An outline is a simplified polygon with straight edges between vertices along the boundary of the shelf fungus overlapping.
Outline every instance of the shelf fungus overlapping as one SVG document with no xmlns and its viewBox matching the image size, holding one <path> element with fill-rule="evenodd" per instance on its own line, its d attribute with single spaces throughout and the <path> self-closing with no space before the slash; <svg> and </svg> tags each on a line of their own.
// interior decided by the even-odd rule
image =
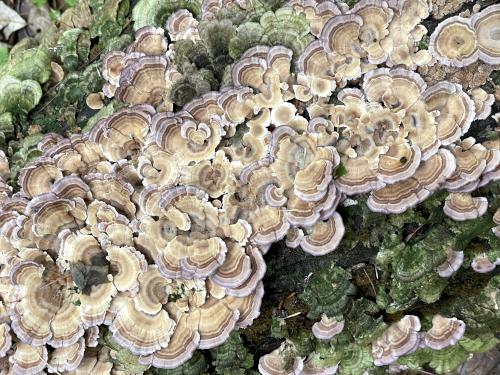
<svg viewBox="0 0 500 375">
<path fill-rule="evenodd" d="M 172 369 L 188 361 L 197 349 L 209 349 L 224 343 L 233 330 L 249 326 L 259 314 L 266 266 L 263 256 L 277 240 L 319 257 L 336 249 L 345 233 L 342 217 L 336 208 L 350 195 L 368 194 L 367 206 L 373 211 L 388 214 L 402 213 L 442 189 L 449 192 L 443 212 L 454 220 L 471 220 L 487 213 L 488 202 L 474 191 L 500 178 L 500 151 L 496 140 L 479 141 L 468 134 L 474 120 L 486 118 L 491 113 L 492 97 L 483 90 L 466 93 L 459 84 L 445 81 L 429 86 L 414 69 L 437 61 L 463 66 L 477 58 L 487 63 L 498 63 L 498 6 L 488 7 L 468 20 L 452 17 L 443 22 L 432 35 L 430 52 L 417 47 L 427 31 L 420 22 L 430 14 L 426 0 L 361 0 L 351 9 L 331 1 L 291 0 L 279 14 L 300 13 L 309 22 L 311 34 L 300 41 L 311 40 L 300 56 L 285 46 L 253 45 L 231 67 L 232 84 L 199 96 L 175 111 L 169 90 L 181 76 L 173 62 L 176 53 L 175 44 L 169 44 L 164 29 L 173 41 L 199 41 L 198 21 L 216 19 L 219 12 L 248 6 L 247 1 L 196 1 L 197 14 L 184 10 L 170 11 L 165 28 L 148 26 L 137 29 L 134 42 L 124 51 L 111 51 L 103 57 L 104 96 L 120 101 L 124 107 L 97 122 L 89 132 L 68 137 L 48 133 L 38 145 L 41 155 L 20 171 L 16 194 L 5 183 L 10 173 L 5 155 L 0 154 L 0 243 L 2 318 L 0 326 L 0 357 L 8 356 L 13 374 L 36 374 L 47 368 L 49 372 L 110 374 L 113 352 L 99 343 L 107 336 L 134 358 L 136 366 Z M 390 364 L 421 347 L 440 349 L 458 342 L 466 325 L 457 319 L 435 316 L 431 330 L 420 334 L 420 318 L 409 314 L 389 327 L 372 345 L 375 366 Z M 321 368 L 313 354 L 307 359 L 300 357 L 291 343 L 287 343 L 259 360 L 261 374 L 335 373 L 338 365 Z M 344 322 L 324 315 L 313 327 L 314 336 L 327 341 L 342 333 Z M 460 268 L 465 254 L 450 248 L 445 261 L 435 271 L 442 277 L 449 277 Z M 481 254 L 471 265 L 478 273 L 493 269 L 495 264 Z M 461 56 L 446 54 L 453 43 L 463 45 Z M 498 234 L 500 222 L 497 211 L 493 232 Z"/>
</svg>

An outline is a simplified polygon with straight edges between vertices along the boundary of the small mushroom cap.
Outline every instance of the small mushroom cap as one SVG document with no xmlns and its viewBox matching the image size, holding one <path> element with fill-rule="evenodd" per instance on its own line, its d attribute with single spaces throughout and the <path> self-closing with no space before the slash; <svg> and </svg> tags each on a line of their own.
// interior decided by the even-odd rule
<svg viewBox="0 0 500 375">
<path fill-rule="evenodd" d="M 418 317 L 409 315 L 403 317 L 400 321 L 394 323 L 388 328 L 384 332 L 379 338 L 372 343 L 372 354 L 375 366 L 381 366 L 390 364 L 395 362 L 400 356 L 413 352 L 419 347 L 420 337 L 418 332 L 421 327 Z"/>
<path fill-rule="evenodd" d="M 420 148 L 416 145 L 410 145 L 406 143 L 393 144 L 386 153 L 379 156 L 378 175 L 379 180 L 389 184 L 397 182 L 411 177 L 417 169 L 421 160 L 421 153 Z"/>
<path fill-rule="evenodd" d="M 455 273 L 459 269 L 463 263 L 464 255 L 463 251 L 454 251 L 451 249 L 447 249 L 447 258 L 444 263 L 443 263 L 437 267 L 438 273 L 440 277 L 449 277 Z"/>
<path fill-rule="evenodd" d="M 48 358 L 47 350 L 45 346 L 37 346 L 39 347 L 32 346 L 22 343 L 17 343 L 15 353 L 9 357 L 9 362 L 12 364 L 11 369 L 14 375 L 35 375 L 41 373 L 46 366 Z"/>
<path fill-rule="evenodd" d="M 486 8 L 480 12 L 471 17 L 471 23 L 474 29 L 479 50 L 479 56 L 481 60 L 489 64 L 500 64 L 500 5 L 496 4 Z"/>
<path fill-rule="evenodd" d="M 236 325 L 237 328 L 245 328 L 251 325 L 256 318 L 260 315 L 260 310 L 263 294 L 264 296 L 264 289 L 263 284 L 260 280 L 254 289 L 251 293 L 244 297 L 229 296 L 223 299 L 228 305 L 232 309 L 239 313 Z"/>
<path fill-rule="evenodd" d="M 435 315 L 432 320 L 432 328 L 423 334 L 423 344 L 431 349 L 440 350 L 444 348 L 456 344 L 463 336 L 466 328 L 464 322 L 455 318 L 447 318 L 440 315 Z"/>
<path fill-rule="evenodd" d="M 47 365 L 49 372 L 64 372 L 68 371 L 70 372 L 76 370 L 80 364 L 84 356 L 85 346 L 85 340 L 82 338 L 74 344 L 70 346 L 62 348 L 57 348 L 50 354 L 50 358 Z"/>
<path fill-rule="evenodd" d="M 114 271 L 113 282 L 118 291 L 122 292 L 136 289 L 138 286 L 138 277 L 147 271 L 147 262 L 143 254 L 131 247 L 123 246 L 106 246 L 106 251 L 108 255 L 107 258 L 110 262 L 111 268 Z"/>
<path fill-rule="evenodd" d="M 133 43 L 127 47 L 127 53 L 142 53 L 146 55 L 161 55 L 165 54 L 168 48 L 168 43 L 165 37 L 163 28 L 157 27 L 159 28 L 148 26 L 138 29 L 135 33 L 135 39 Z"/>
<path fill-rule="evenodd" d="M 478 218 L 486 213 L 488 206 L 488 202 L 486 198 L 482 197 L 473 197 L 468 193 L 450 193 L 445 202 L 444 209 L 444 213 L 451 218 L 458 221 L 461 221 Z"/>
<path fill-rule="evenodd" d="M 475 31 L 471 25 L 469 20 L 458 16 L 454 16 L 446 19 L 439 24 L 431 35 L 429 43 L 429 51 L 441 64 L 460 67 L 469 65 L 478 60 L 478 48 L 477 37 Z"/>
<path fill-rule="evenodd" d="M 236 243 L 228 243 L 228 249 L 225 260 L 221 267 L 216 270 L 218 271 L 209 278 L 218 285 L 225 288 L 237 288 L 245 282 L 251 275 L 252 270 L 250 258 L 247 256 L 243 247 Z"/>
<path fill-rule="evenodd" d="M 113 338 L 122 346 L 128 349 L 135 355 L 148 355 L 162 348 L 167 346 L 175 326 L 175 322 L 169 318 L 168 314 L 164 309 L 154 315 L 148 315 L 136 309 L 132 300 L 127 300 L 118 311 L 109 328 L 113 334 Z"/>
<path fill-rule="evenodd" d="M 313 325 L 312 330 L 315 337 L 322 340 L 329 340 L 340 333 L 341 333 L 344 327 L 344 321 L 338 321 L 332 318 L 328 318 L 325 314 L 322 314 L 321 320 Z"/>
<path fill-rule="evenodd" d="M 483 253 L 484 254 L 480 254 L 476 255 L 471 264 L 471 266 L 475 272 L 482 273 L 488 273 L 494 270 L 499 263 L 500 265 L 500 260 L 498 257 L 495 262 L 493 262 L 489 259 L 487 255 Z"/>
<path fill-rule="evenodd" d="M 258 369 L 261 375 L 299 375 L 303 369 L 304 365 L 302 358 L 296 355 L 294 357 L 294 350 L 287 345 L 285 341 L 280 347 L 269 354 L 264 355 L 259 360 Z"/>
<path fill-rule="evenodd" d="M 153 105 L 157 105 L 161 103 L 165 97 L 166 92 L 165 72 L 168 64 L 165 58 L 160 56 L 145 56 L 140 58 L 123 69 L 120 76 L 118 89 L 116 89 L 115 96 L 118 100 L 132 105 L 145 103 Z"/>
<path fill-rule="evenodd" d="M 198 22 L 188 10 L 184 9 L 179 9 L 170 15 L 167 21 L 166 26 L 167 31 L 169 36 L 172 41 L 183 40 L 191 40 L 195 41 L 200 39 L 198 31 Z M 204 0 L 203 4 L 206 2 Z"/>
<path fill-rule="evenodd" d="M 139 275 L 139 288 L 138 292 L 134 297 L 135 306 L 138 310 L 151 315 L 159 313 L 162 308 L 162 306 L 168 302 L 168 295 L 166 291 L 166 287 L 170 282 L 170 280 L 161 275 L 157 267 L 149 264 L 147 272 L 143 273 Z"/>
<path fill-rule="evenodd" d="M 193 319 L 187 314 L 183 314 L 176 323 L 174 332 L 172 335 L 168 346 L 153 353 L 147 364 L 151 364 L 152 367 L 171 369 L 176 368 L 191 358 L 199 344 L 200 339 L 200 335 L 198 331 L 198 322 Z M 145 358 L 140 360 L 144 365 L 149 360 Z"/>
<path fill-rule="evenodd" d="M 2 358 L 6 356 L 8 350 L 11 348 L 12 344 L 12 338 L 9 325 L 6 323 L 1 323 L 0 326 L 0 358 Z"/>
<path fill-rule="evenodd" d="M 409 208 L 424 200 L 444 182 L 448 178 L 449 178 L 455 169 L 455 159 L 449 150 L 440 149 L 438 153 L 421 163 L 414 175 L 410 179 L 388 185 L 372 193 L 367 202 L 368 207 L 373 211 L 377 212 L 392 213 L 398 213 L 403 212 Z"/>
<path fill-rule="evenodd" d="M 192 314 L 197 314 L 199 322 L 198 331 L 199 329 L 200 336 L 199 349 L 207 349 L 215 347 L 223 343 L 229 336 L 229 335 L 234 328 L 239 317 L 239 313 L 238 310 L 233 310 L 223 302 L 214 298 L 209 300 L 194 313 Z"/>
<path fill-rule="evenodd" d="M 336 212 L 326 221 L 321 221 L 317 223 L 310 229 L 310 233 L 306 234 L 302 239 L 300 243 L 301 248 L 308 253 L 317 256 L 326 254 L 336 249 L 340 243 L 345 231 L 344 225 L 342 221 L 342 217 Z"/>
<path fill-rule="evenodd" d="M 336 186 L 340 192 L 351 195 L 355 194 L 364 193 L 380 188 L 384 185 L 377 177 L 377 174 L 369 168 L 368 158 L 363 157 L 359 157 L 357 158 L 348 158 L 343 161 L 346 173 L 335 180 Z"/>
<path fill-rule="evenodd" d="M 458 140 L 460 136 L 466 133 L 475 117 L 475 107 L 474 103 L 464 91 L 460 85 L 444 81 L 436 84 L 428 88 L 422 95 L 425 105 L 427 111 L 438 111 L 437 122 L 437 135 L 442 144 L 446 146 Z"/>
</svg>

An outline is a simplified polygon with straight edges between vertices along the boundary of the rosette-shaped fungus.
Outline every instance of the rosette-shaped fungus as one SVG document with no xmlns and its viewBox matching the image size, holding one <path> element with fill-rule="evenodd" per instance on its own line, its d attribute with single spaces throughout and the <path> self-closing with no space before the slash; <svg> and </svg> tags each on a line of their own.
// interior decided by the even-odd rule
<svg viewBox="0 0 500 375">
<path fill-rule="evenodd" d="M 216 94 L 192 103 L 180 114 L 157 114 L 150 105 L 139 105 L 124 109 L 98 122 L 88 135 L 76 135 L 68 139 L 48 134 L 39 146 L 43 154 L 20 172 L 19 183 L 22 191 L 5 199 L 1 207 L 1 233 L 5 246 L 2 252 L 2 275 L 10 280 L 9 287 L 2 296 L 12 320 L 11 331 L 28 351 L 40 351 L 41 363 L 25 363 L 23 351 L 12 357 L 13 366 L 24 366 L 40 371 L 47 365 L 51 371 L 72 371 L 81 364 L 84 332 L 106 324 L 114 341 L 138 357 L 141 365 L 168 368 L 176 367 L 190 358 L 196 348 L 211 348 L 224 342 L 234 328 L 248 326 L 258 314 L 263 293 L 261 280 L 265 272 L 265 265 L 260 250 L 251 244 L 252 227 L 246 220 L 229 218 L 220 202 L 210 201 L 208 192 L 214 198 L 227 193 L 232 187 L 232 168 L 222 150 L 215 152 L 225 133 Z M 9 330 L 4 328 L 5 349 L 9 344 Z M 212 163 L 204 164 L 215 155 Z"/>
<path fill-rule="evenodd" d="M 115 96 L 118 100 L 132 105 L 145 103 L 157 106 L 163 106 L 170 110 L 171 108 L 167 98 L 168 94 L 167 90 L 169 86 L 168 78 L 174 77 L 167 68 L 169 64 L 168 53 L 168 44 L 163 29 L 148 26 L 137 30 L 135 35 L 136 39 L 125 52 L 117 51 L 108 52 L 103 59 L 103 77 L 107 81 L 102 90 L 107 97 Z"/>
<path fill-rule="evenodd" d="M 172 14 L 168 19 L 166 24 L 166 28 L 169 36 L 172 41 L 183 40 L 189 40 L 196 41 L 200 39 L 198 31 L 198 22 L 188 10 L 184 9 L 180 9 Z"/>
<path fill-rule="evenodd" d="M 496 4 L 486 8 L 469 18 L 465 18 L 458 16 L 448 18 L 440 23 L 436 28 L 430 38 L 429 49 L 433 56 L 442 64 L 460 67 L 469 65 L 479 60 L 492 65 L 500 63 L 500 5 Z"/>
<path fill-rule="evenodd" d="M 419 347 L 420 339 L 419 332 L 421 327 L 419 318 L 412 315 L 407 315 L 397 322 L 392 324 L 390 327 L 385 330 L 383 334 L 372 343 L 372 354 L 375 366 L 387 365 L 393 363 L 401 356 L 413 352 Z"/>
<path fill-rule="evenodd" d="M 440 315 L 435 315 L 432 320 L 432 327 L 429 331 L 422 333 L 423 346 L 433 349 L 440 350 L 444 348 L 455 344 L 463 337 L 465 330 L 465 326 L 464 322 L 455 318 L 447 318 Z"/>
</svg>

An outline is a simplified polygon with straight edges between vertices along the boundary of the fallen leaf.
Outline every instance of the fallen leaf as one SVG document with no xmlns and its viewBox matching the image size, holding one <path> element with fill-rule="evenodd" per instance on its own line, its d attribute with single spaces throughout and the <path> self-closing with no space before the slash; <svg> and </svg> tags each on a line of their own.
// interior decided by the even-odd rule
<svg viewBox="0 0 500 375">
<path fill-rule="evenodd" d="M 26 21 L 14 10 L 9 7 L 2 1 L 0 1 L 0 27 L 5 38 L 8 39 L 12 33 L 19 30 L 23 28 L 27 25 Z"/>
</svg>

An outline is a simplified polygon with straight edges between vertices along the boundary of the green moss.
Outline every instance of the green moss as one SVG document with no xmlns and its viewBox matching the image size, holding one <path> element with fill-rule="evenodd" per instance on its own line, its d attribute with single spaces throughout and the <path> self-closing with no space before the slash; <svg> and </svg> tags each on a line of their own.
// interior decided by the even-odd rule
<svg viewBox="0 0 500 375">
<path fill-rule="evenodd" d="M 242 339 L 240 335 L 237 331 L 233 331 L 226 342 L 220 346 L 210 350 L 210 353 L 213 359 L 212 363 L 216 370 L 216 373 L 222 375 L 240 375 L 251 374 L 250 370 L 254 364 L 253 354 L 252 356 L 245 347 Z"/>
<path fill-rule="evenodd" d="M 182 9 L 186 9 L 192 13 L 197 19 L 201 12 L 201 0 L 139 0 L 133 9 L 132 14 L 132 18 L 134 22 L 134 30 L 137 30 L 145 26 L 155 26 L 164 27 L 169 16 L 177 10 Z"/>
<path fill-rule="evenodd" d="M 124 348 L 114 341 L 110 332 L 107 332 L 104 336 L 105 345 L 111 349 L 110 354 L 113 362 L 117 370 L 123 370 L 128 372 L 126 373 L 136 374 L 140 374 L 144 372 L 148 367 L 139 364 L 139 356 L 135 355 L 127 349 Z"/>
<path fill-rule="evenodd" d="M 356 288 L 350 281 L 351 276 L 350 273 L 341 268 L 333 264 L 323 268 L 312 275 L 306 284 L 301 299 L 306 303 L 309 308 L 308 318 L 319 318 L 323 313 L 330 317 L 340 317 L 347 311 L 350 298 L 355 292 Z"/>
<path fill-rule="evenodd" d="M 22 80 L 31 80 L 36 81 L 41 84 L 46 82 L 49 78 L 51 72 L 50 65 L 51 59 L 48 49 L 43 47 L 23 49 L 21 46 L 17 49 L 12 49 L 7 63 L 0 68 L 0 77 L 9 76 Z"/>
<path fill-rule="evenodd" d="M 3 76 L 0 80 L 0 113 L 10 112 L 24 116 L 38 104 L 42 96 L 42 90 L 40 85 L 37 81 L 31 80 L 20 80 L 12 76 Z"/>
<path fill-rule="evenodd" d="M 87 31 L 79 29 L 69 29 L 62 34 L 58 41 L 58 53 L 65 68 L 69 70 L 75 70 L 82 64 L 87 61 L 90 50 L 90 33 Z"/>
<path fill-rule="evenodd" d="M 206 360 L 202 352 L 196 351 L 191 359 L 182 365 L 174 369 L 164 369 L 152 368 L 151 370 L 154 375 L 200 375 L 204 373 L 208 367 Z"/>
</svg>

